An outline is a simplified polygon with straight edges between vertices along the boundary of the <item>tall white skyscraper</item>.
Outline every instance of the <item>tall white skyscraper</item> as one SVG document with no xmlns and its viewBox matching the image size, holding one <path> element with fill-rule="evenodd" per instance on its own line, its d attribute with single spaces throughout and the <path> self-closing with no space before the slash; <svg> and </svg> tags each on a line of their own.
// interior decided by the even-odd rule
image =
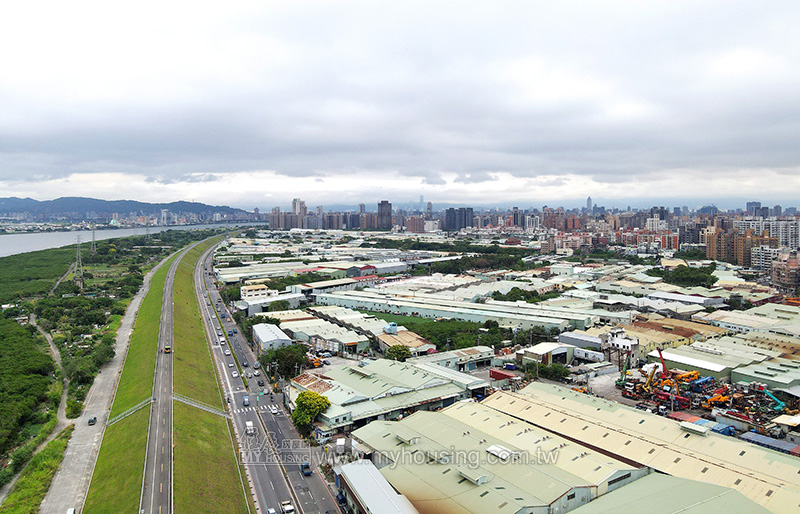
<svg viewBox="0 0 800 514">
<path fill-rule="evenodd" d="M 586 201 L 586 208 L 587 212 L 591 213 L 593 210 L 593 205 L 592 198 L 589 196 Z"/>
</svg>

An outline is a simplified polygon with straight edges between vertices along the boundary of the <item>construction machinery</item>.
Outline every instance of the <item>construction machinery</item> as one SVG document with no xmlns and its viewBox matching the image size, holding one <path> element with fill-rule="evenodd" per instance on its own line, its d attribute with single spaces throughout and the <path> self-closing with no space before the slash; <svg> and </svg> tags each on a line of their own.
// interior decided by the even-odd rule
<svg viewBox="0 0 800 514">
<path fill-rule="evenodd" d="M 628 370 L 630 363 L 631 352 L 629 351 L 627 355 L 625 363 L 622 370 L 620 378 L 615 383 L 616 387 L 624 389 L 627 381 Z"/>
<path fill-rule="evenodd" d="M 660 390 L 655 391 L 655 396 L 660 403 L 664 404 L 668 404 L 673 407 L 673 411 L 676 406 L 681 409 L 685 409 L 690 407 L 691 403 L 690 399 L 686 397 L 670 394 Z"/>
<path fill-rule="evenodd" d="M 707 399 L 705 402 L 700 405 L 707 410 L 712 410 L 716 406 L 722 406 L 730 400 L 730 397 L 722 395 L 717 395 Z"/>
<path fill-rule="evenodd" d="M 765 389 L 764 393 L 775 402 L 771 407 L 772 410 L 776 412 L 781 412 L 785 410 L 786 406 L 784 402 L 776 398 L 775 396 Z"/>
<path fill-rule="evenodd" d="M 653 379 L 655 375 L 657 367 L 654 366 L 651 371 L 646 381 L 642 387 L 642 390 L 646 392 L 646 393 L 650 393 L 652 390 L 653 383 Z"/>
<path fill-rule="evenodd" d="M 714 378 L 711 376 L 706 376 L 690 382 L 690 387 L 691 391 L 696 392 L 703 392 L 706 388 L 711 386 L 714 382 Z"/>
<path fill-rule="evenodd" d="M 674 377 L 677 381 L 682 383 L 689 382 L 696 380 L 700 378 L 699 372 L 695 370 L 693 371 L 684 372 L 678 373 L 673 373 Z"/>
</svg>

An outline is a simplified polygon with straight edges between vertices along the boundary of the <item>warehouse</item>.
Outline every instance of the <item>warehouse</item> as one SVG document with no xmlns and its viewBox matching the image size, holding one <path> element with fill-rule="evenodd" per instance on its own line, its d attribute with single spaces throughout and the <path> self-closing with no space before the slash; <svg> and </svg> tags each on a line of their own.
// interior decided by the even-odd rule
<svg viewBox="0 0 800 514">
<path fill-rule="evenodd" d="M 383 295 L 379 293 L 363 291 L 351 291 L 317 295 L 317 304 L 328 305 L 337 305 L 353 309 L 400 314 L 434 319 L 439 318 L 454 319 L 482 323 L 492 320 L 504 326 L 516 326 L 526 330 L 537 326 L 564 331 L 569 327 L 569 322 L 562 316 L 538 316 L 501 309 L 493 310 L 483 308 L 484 304 L 464 302 L 455 302 L 433 301 L 420 298 L 401 298 Z"/>
<path fill-rule="evenodd" d="M 254 340 L 259 346 L 262 352 L 267 350 L 274 349 L 292 344 L 292 339 L 288 336 L 276 325 L 260 323 L 252 326 Z"/>
<path fill-rule="evenodd" d="M 500 391 L 487 398 L 482 404 L 512 416 L 535 427 L 540 427 L 574 441 L 579 441 L 588 449 L 600 449 L 610 456 L 680 478 L 701 481 L 735 489 L 762 506 L 774 512 L 794 512 L 800 504 L 800 477 L 797 458 L 746 443 L 737 439 L 705 431 L 691 431 L 686 427 L 669 419 L 642 411 L 600 398 L 588 396 L 563 387 L 547 384 L 533 383 L 516 393 Z"/>
<path fill-rule="evenodd" d="M 648 468 L 636 467 L 540 429 L 523 427 L 512 417 L 475 402 L 460 402 L 438 412 L 417 412 L 398 422 L 376 421 L 353 432 L 354 447 L 370 457 L 382 474 L 395 489 L 406 496 L 421 514 L 457 513 L 491 513 L 506 514 L 568 512 L 588 503 L 595 498 L 634 483 L 651 472 Z"/>
<path fill-rule="evenodd" d="M 403 363 L 384 359 L 365 361 L 358 365 L 331 368 L 323 374 L 308 372 L 292 379 L 286 390 L 285 400 L 292 411 L 297 397 L 301 392 L 309 390 L 326 396 L 332 404 L 314 421 L 315 437 L 321 442 L 328 440 L 335 434 L 348 431 L 376 420 L 399 419 L 419 410 L 436 410 L 463 399 L 471 398 L 476 395 L 484 395 L 489 383 L 468 375 L 453 377 L 453 370 L 438 370 L 433 366 L 424 369 L 407 362 Z"/>
<path fill-rule="evenodd" d="M 342 492 L 345 504 L 354 512 L 361 512 L 387 514 L 418 514 L 418 512 L 406 497 L 397 493 L 373 464 L 368 460 L 358 460 L 334 469 L 337 487 Z"/>
<path fill-rule="evenodd" d="M 305 303 L 307 299 L 303 294 L 285 293 L 281 294 L 236 302 L 237 309 L 247 312 L 247 316 L 250 317 L 264 312 L 268 312 L 271 305 L 276 302 L 287 302 L 290 308 L 296 308 Z"/>
<path fill-rule="evenodd" d="M 473 347 L 442 352 L 431 353 L 410 359 L 407 362 L 433 364 L 439 366 L 452 369 L 458 371 L 470 371 L 480 367 L 489 366 L 494 356 L 494 351 L 491 347 L 478 345 Z"/>
<path fill-rule="evenodd" d="M 743 382 L 749 383 L 756 382 L 765 384 L 770 390 L 781 391 L 788 393 L 795 397 L 800 397 L 800 365 L 796 361 L 784 359 L 776 359 L 769 362 L 763 362 L 743 367 L 738 368 L 732 371 L 731 379 L 734 383 Z"/>
</svg>

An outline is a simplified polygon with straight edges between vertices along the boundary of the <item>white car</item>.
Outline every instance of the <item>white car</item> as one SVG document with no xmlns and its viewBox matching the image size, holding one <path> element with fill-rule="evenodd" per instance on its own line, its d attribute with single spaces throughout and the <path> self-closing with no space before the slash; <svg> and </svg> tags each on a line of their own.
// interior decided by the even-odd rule
<svg viewBox="0 0 800 514">
<path fill-rule="evenodd" d="M 237 371 L 233 371 L 232 374 L 232 378 L 238 378 L 239 376 L 239 375 Z"/>
<path fill-rule="evenodd" d="M 232 367 L 234 366 L 233 362 L 229 362 L 228 365 L 228 367 Z"/>
<path fill-rule="evenodd" d="M 225 352 L 224 352 L 226 356 L 230 356 L 231 354 L 230 350 L 225 350 Z"/>
<path fill-rule="evenodd" d="M 276 415 L 278 414 L 278 409 L 274 405 L 270 405 L 269 408 L 271 414 Z"/>
<path fill-rule="evenodd" d="M 260 376 L 260 371 L 256 369 L 255 371 L 254 369 L 253 375 L 256 376 Z"/>
</svg>

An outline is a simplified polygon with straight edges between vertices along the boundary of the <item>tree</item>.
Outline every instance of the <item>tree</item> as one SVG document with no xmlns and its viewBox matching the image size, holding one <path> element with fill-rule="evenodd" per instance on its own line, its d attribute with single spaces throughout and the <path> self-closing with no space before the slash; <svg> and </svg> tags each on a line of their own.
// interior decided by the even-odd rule
<svg viewBox="0 0 800 514">
<path fill-rule="evenodd" d="M 290 308 L 290 303 L 286 300 L 278 300 L 270 303 L 269 308 L 269 312 L 275 312 L 289 310 Z"/>
<path fill-rule="evenodd" d="M 386 358 L 397 361 L 402 362 L 411 357 L 411 353 L 408 347 L 401 344 L 397 344 L 392 346 L 388 348 L 385 354 Z"/>
<path fill-rule="evenodd" d="M 285 377 L 294 377 L 306 361 L 306 347 L 296 343 L 295 345 L 285 346 L 275 349 L 268 350 L 260 358 L 262 365 L 265 369 L 269 369 L 271 362 L 277 362 L 278 370 L 278 374 Z"/>
<path fill-rule="evenodd" d="M 292 421 L 301 433 L 308 433 L 315 418 L 324 411 L 331 405 L 330 401 L 324 396 L 312 391 L 304 391 L 299 394 L 296 400 L 296 407 L 292 415 Z"/>
</svg>

